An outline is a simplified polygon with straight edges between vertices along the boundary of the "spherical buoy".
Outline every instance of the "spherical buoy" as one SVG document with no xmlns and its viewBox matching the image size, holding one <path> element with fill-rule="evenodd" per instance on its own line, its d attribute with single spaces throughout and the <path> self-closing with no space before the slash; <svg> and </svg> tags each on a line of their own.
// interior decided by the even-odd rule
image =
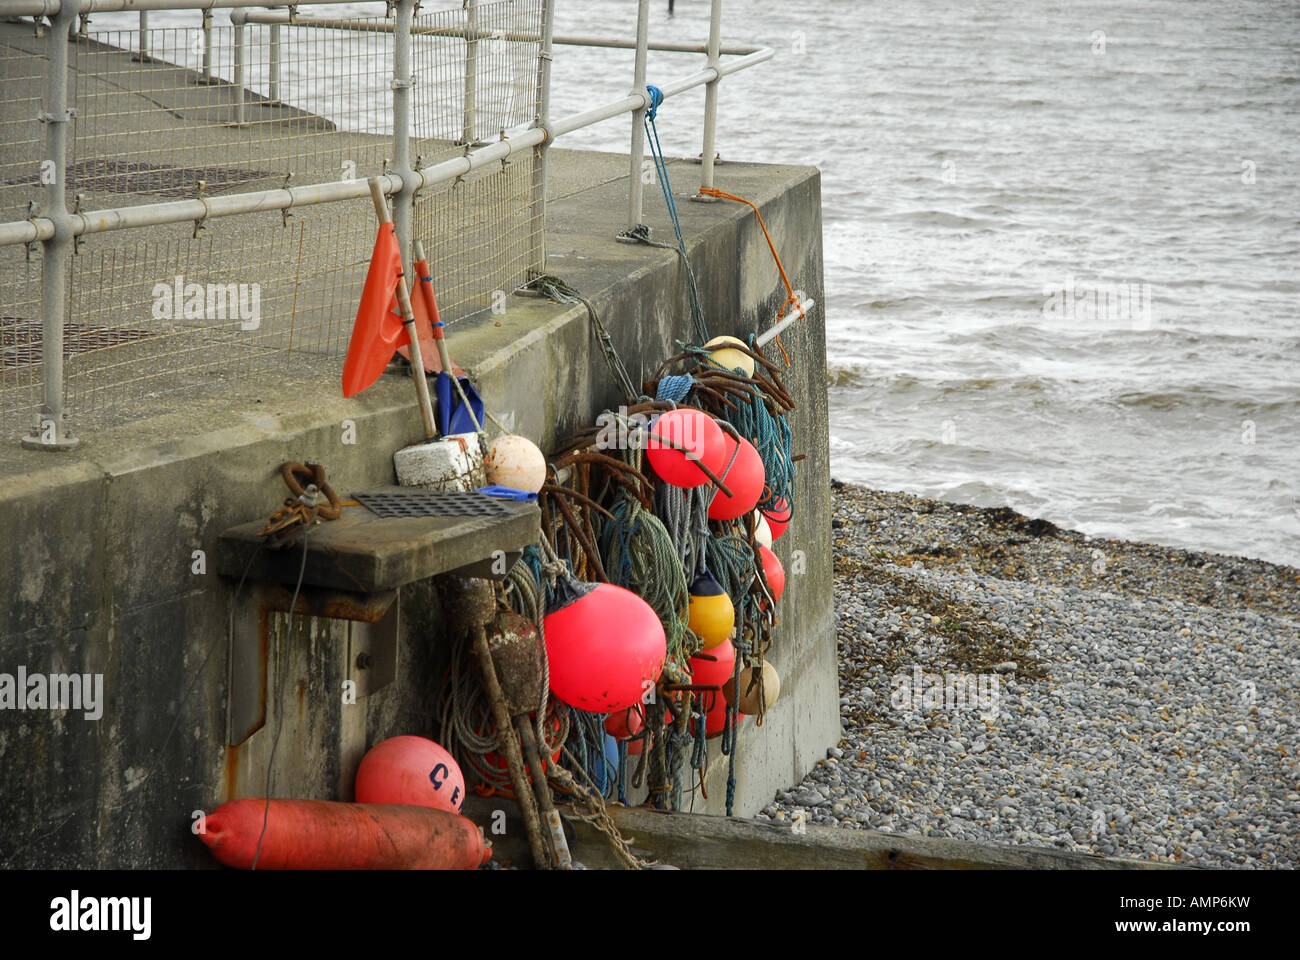
<svg viewBox="0 0 1300 960">
<path fill-rule="evenodd" d="M 745 376 L 750 377 L 754 376 L 755 365 L 752 357 L 740 350 L 733 348 L 737 346 L 745 347 L 745 342 L 733 336 L 720 336 L 712 339 L 705 345 L 705 349 L 710 351 L 712 360 L 721 367 L 729 370 L 742 372 Z"/>
<path fill-rule="evenodd" d="M 701 411 L 689 408 L 679 408 L 660 415 L 651 426 L 646 444 L 646 454 L 657 475 L 667 483 L 684 488 L 693 488 L 708 481 L 708 477 L 700 467 L 701 463 L 716 475 L 724 465 L 724 434 L 712 417 Z M 687 453 L 664 444 L 664 439 L 686 448 Z"/>
<path fill-rule="evenodd" d="M 484 463 L 486 478 L 489 485 L 498 485 L 514 489 L 536 493 L 540 490 L 546 479 L 546 461 L 540 449 L 524 436 L 506 434 L 493 441 Z"/>
<path fill-rule="evenodd" d="M 774 505 L 760 511 L 768 521 L 773 540 L 780 538 L 788 527 L 792 517 L 792 506 L 786 498 L 782 497 L 777 499 Z"/>
<path fill-rule="evenodd" d="M 754 673 L 754 667 L 746 667 L 741 670 L 739 677 L 740 700 L 738 706 L 740 712 L 744 714 L 758 714 L 760 710 L 760 692 L 757 684 L 750 688 L 751 678 Z M 762 683 L 765 707 L 769 710 L 778 699 L 780 691 L 780 677 L 770 662 L 765 660 L 762 666 Z M 736 702 L 736 684 L 734 679 L 729 679 L 724 686 L 723 693 L 728 703 Z"/>
<path fill-rule="evenodd" d="M 697 577 L 690 588 L 688 628 L 703 640 L 704 649 L 709 650 L 722 644 L 731 636 L 735 623 L 735 611 L 730 598 L 712 575 L 706 572 Z"/>
<path fill-rule="evenodd" d="M 708 651 L 707 655 L 715 659 L 707 659 L 698 655 L 691 658 L 691 684 L 723 686 L 732 679 L 736 655 L 735 647 L 729 642 Z M 705 736 L 711 738 L 722 733 L 725 722 L 725 713 L 727 702 L 721 693 L 703 692 L 704 706 L 713 706 L 706 712 Z"/>
<path fill-rule="evenodd" d="M 716 520 L 728 520 L 737 518 L 754 509 L 763 492 L 765 473 L 761 458 L 751 443 L 742 437 L 739 442 L 739 449 L 732 463 L 732 451 L 736 449 L 736 441 L 728 434 L 723 433 L 725 448 L 718 474 L 731 492 L 731 496 L 727 496 L 720 490 L 716 490 L 708 509 L 708 518 Z"/>
<path fill-rule="evenodd" d="M 639 704 L 634 706 L 615 712 L 605 719 L 604 725 L 605 731 L 616 739 L 625 740 L 637 735 L 644 729 L 644 719 L 641 706 Z"/>
<path fill-rule="evenodd" d="M 783 567 L 779 559 L 772 550 L 766 547 L 759 546 L 757 551 L 762 561 L 765 576 L 774 601 L 779 602 L 785 586 L 785 575 Z"/>
<path fill-rule="evenodd" d="M 356 802 L 364 803 L 421 805 L 459 814 L 464 799 L 465 787 L 462 771 L 450 753 L 432 740 L 420 736 L 404 735 L 387 739 L 371 748 L 362 759 L 356 778 Z"/>
<path fill-rule="evenodd" d="M 611 584 L 584 585 L 569 581 L 576 586 L 562 604 L 544 617 L 544 630 L 549 665 L 551 690 L 562 702 L 585 711 L 605 713 L 621 710 L 640 702 L 645 691 L 657 682 L 667 655 L 663 626 L 651 606 L 633 592 Z"/>
<path fill-rule="evenodd" d="M 773 537 L 770 526 L 760 510 L 754 510 L 755 524 L 755 533 L 754 538 L 756 543 L 769 549 L 772 549 Z"/>
</svg>

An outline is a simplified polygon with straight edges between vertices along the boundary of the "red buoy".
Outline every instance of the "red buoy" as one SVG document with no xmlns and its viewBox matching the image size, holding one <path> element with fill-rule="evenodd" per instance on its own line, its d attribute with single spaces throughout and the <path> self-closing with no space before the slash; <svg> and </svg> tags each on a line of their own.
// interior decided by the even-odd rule
<svg viewBox="0 0 1300 960">
<path fill-rule="evenodd" d="M 615 712 L 605 719 L 604 725 L 605 731 L 616 739 L 625 740 L 637 735 L 644 729 L 644 719 L 641 704 Z"/>
<path fill-rule="evenodd" d="M 474 869 L 491 857 L 491 848 L 474 822 L 454 813 L 415 805 L 355 804 L 313 800 L 271 799 L 249 798 L 223 804 L 206 817 L 200 837 L 219 862 L 231 867 L 251 870 L 255 859 L 258 870 L 410 869 Z"/>
<path fill-rule="evenodd" d="M 724 433 L 725 452 L 722 459 L 721 478 L 732 493 L 729 497 L 720 490 L 716 490 L 708 510 L 708 518 L 716 520 L 728 520 L 740 517 L 754 509 L 763 492 L 765 477 L 765 471 L 761 458 L 751 443 L 742 437 L 739 442 L 739 449 L 732 463 L 732 453 L 738 444 L 730 435 Z"/>
<path fill-rule="evenodd" d="M 757 549 L 762 562 L 765 576 L 774 601 L 779 602 L 785 586 L 785 575 L 783 567 L 778 557 L 769 549 L 760 545 Z"/>
<path fill-rule="evenodd" d="M 465 787 L 462 771 L 450 753 L 433 741 L 424 737 L 406 735 L 390 738 L 372 747 L 363 758 L 357 773 L 355 795 L 358 803 L 413 804 L 459 813 L 464 799 Z"/>
<path fill-rule="evenodd" d="M 691 658 L 691 684 L 723 686 L 733 676 L 736 654 L 736 649 L 732 643 L 725 642 L 704 652 L 717 659 L 711 660 L 697 656 Z M 705 706 L 713 705 L 706 713 L 705 726 L 706 737 L 711 738 L 722 734 L 725 722 L 726 701 L 719 690 L 715 693 L 703 692 Z"/>
<path fill-rule="evenodd" d="M 767 520 L 773 540 L 779 539 L 787 529 L 792 519 L 792 506 L 786 498 L 780 496 L 771 507 L 760 511 Z"/>
<path fill-rule="evenodd" d="M 573 581 L 575 598 L 547 614 L 543 622 L 550 674 L 550 688 L 558 699 L 579 709 L 602 714 L 622 710 L 642 701 L 643 695 L 657 682 L 667 656 L 664 628 L 654 610 L 638 594 L 606 582 L 593 586 Z"/>
<path fill-rule="evenodd" d="M 698 464 L 703 463 L 716 475 L 723 465 L 724 435 L 712 417 L 701 411 L 690 408 L 679 408 L 660 415 L 650 427 L 645 453 L 657 475 L 667 483 L 678 487 L 691 488 L 707 482 L 708 478 Z M 686 448 L 687 453 L 665 445 L 661 440 L 669 440 Z"/>
</svg>

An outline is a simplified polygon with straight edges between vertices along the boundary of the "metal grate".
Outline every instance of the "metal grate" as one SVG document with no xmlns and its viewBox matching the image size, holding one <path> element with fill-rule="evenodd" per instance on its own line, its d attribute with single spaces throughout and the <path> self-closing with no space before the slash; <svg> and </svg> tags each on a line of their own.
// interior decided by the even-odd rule
<svg viewBox="0 0 1300 960">
<path fill-rule="evenodd" d="M 42 360 L 43 328 L 41 321 L 0 316 L 0 367 L 16 367 L 39 364 Z M 64 324 L 63 354 L 65 358 L 88 352 L 156 336 L 157 334 L 147 330 L 128 328 L 97 328 L 74 322 Z"/>
<path fill-rule="evenodd" d="M 415 517 L 514 516 L 514 512 L 504 504 L 483 494 L 475 492 L 452 492 L 438 493 L 419 491 L 394 493 L 353 493 L 351 497 L 382 518 Z"/>
</svg>

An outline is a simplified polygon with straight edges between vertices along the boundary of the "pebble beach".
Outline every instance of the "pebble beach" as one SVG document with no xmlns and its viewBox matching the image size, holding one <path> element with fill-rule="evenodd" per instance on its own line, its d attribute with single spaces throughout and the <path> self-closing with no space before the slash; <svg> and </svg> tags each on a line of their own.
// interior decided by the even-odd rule
<svg viewBox="0 0 1300 960">
<path fill-rule="evenodd" d="M 950 838 L 989 844 L 1046 846 L 1086 853 L 1212 867 L 1295 868 L 1300 860 L 1300 570 L 1256 560 L 1095 538 L 1008 510 L 967 506 L 833 482 L 836 611 L 842 739 L 807 776 L 758 814 L 757 818 Z"/>
</svg>

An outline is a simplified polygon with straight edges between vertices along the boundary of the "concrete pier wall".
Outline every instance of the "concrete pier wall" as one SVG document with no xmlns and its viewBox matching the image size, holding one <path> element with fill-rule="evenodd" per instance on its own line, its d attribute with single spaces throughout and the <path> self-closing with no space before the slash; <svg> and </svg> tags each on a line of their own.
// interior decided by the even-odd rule
<svg viewBox="0 0 1300 960">
<path fill-rule="evenodd" d="M 356 676 L 345 623 L 274 614 L 269 624 L 267 724 L 240 747 L 226 747 L 230 617 L 252 592 L 216 572 L 217 539 L 225 528 L 268 516 L 286 496 L 277 471 L 285 460 L 321 462 L 340 493 L 393 482 L 392 452 L 422 437 L 410 379 L 392 374 L 352 401 L 339 396 L 337 362 L 327 375 L 287 367 L 283 377 L 225 392 L 197 391 L 160 416 L 90 433 L 78 449 L 64 454 L 28 452 L 11 443 L 0 451 L 0 672 L 103 674 L 102 717 L 61 710 L 0 710 L 0 864 L 10 867 L 176 867 L 214 864 L 190 828 L 196 815 L 232 798 L 265 795 L 270 768 L 272 795 L 351 800 L 356 765 L 369 745 L 401 732 L 432 736 L 442 615 L 430 583 L 402 588 L 397 680 L 353 705 L 342 702 L 343 682 Z M 819 175 L 809 168 L 729 164 L 718 167 L 718 185 L 758 203 L 794 284 L 819 306 L 781 337 L 792 362 L 784 381 L 799 405 L 791 418 L 798 474 L 794 523 L 775 548 L 789 575 L 771 658 L 782 676 L 782 696 L 761 727 L 742 727 L 736 813 L 747 817 L 800 777 L 839 737 L 832 575 Z M 683 269 L 674 251 L 615 242 L 626 201 L 626 158 L 555 150 L 548 220 L 548 270 L 592 298 L 637 384 L 692 336 Z M 504 313 L 464 321 L 451 327 L 451 350 L 498 417 L 545 448 L 619 401 L 583 308 L 510 295 Z M 712 333 L 741 335 L 768 327 L 785 295 L 753 211 L 736 203 L 688 203 L 699 169 L 686 161 L 669 165 L 703 305 Z M 696 812 L 722 813 L 727 765 L 714 746 L 706 800 L 696 798 Z M 661 204 L 646 200 L 657 240 L 673 237 Z"/>
</svg>

